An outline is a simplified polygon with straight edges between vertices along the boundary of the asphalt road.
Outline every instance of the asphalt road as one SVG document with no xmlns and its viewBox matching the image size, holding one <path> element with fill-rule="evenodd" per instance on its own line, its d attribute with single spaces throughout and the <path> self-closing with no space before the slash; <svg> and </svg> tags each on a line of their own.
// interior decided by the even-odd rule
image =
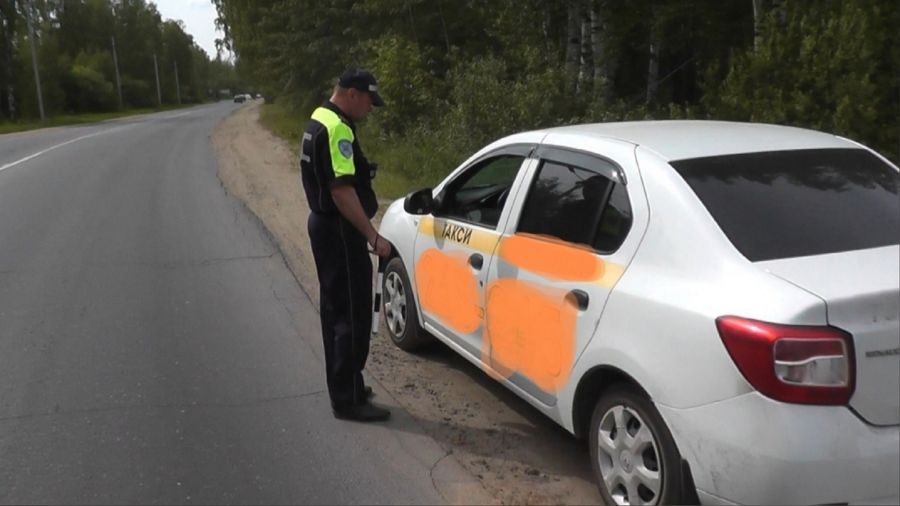
<svg viewBox="0 0 900 506">
<path fill-rule="evenodd" d="M 334 420 L 325 389 L 318 316 L 288 270 L 276 246 L 250 212 L 222 190 L 208 136 L 213 126 L 237 106 L 224 103 L 100 124 L 0 136 L 0 503 L 184 504 L 199 503 L 440 503 L 450 500 L 482 500 L 460 492 L 470 477 L 399 408 L 389 424 L 369 425 Z M 375 384 L 380 399 L 390 404 L 390 397 Z"/>
</svg>

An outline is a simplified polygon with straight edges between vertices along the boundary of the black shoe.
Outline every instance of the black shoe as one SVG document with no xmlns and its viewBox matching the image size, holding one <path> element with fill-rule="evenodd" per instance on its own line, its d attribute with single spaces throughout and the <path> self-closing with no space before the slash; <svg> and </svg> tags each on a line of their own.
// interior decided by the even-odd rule
<svg viewBox="0 0 900 506">
<path fill-rule="evenodd" d="M 344 420 L 350 420 L 364 422 L 384 421 L 390 417 L 390 411 L 386 409 L 379 407 L 369 403 L 365 403 L 347 408 L 337 409 L 333 409 L 333 413 L 336 418 Z"/>
<path fill-rule="evenodd" d="M 365 386 L 363 392 L 363 398 L 355 401 L 357 405 L 361 405 L 369 403 L 375 394 L 370 386 Z"/>
</svg>

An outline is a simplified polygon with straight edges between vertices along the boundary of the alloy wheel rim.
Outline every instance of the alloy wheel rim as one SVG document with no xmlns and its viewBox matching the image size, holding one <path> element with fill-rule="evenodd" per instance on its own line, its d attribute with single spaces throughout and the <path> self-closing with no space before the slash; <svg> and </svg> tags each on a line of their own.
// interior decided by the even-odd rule
<svg viewBox="0 0 900 506">
<path fill-rule="evenodd" d="M 404 284 L 397 272 L 390 272 L 387 277 L 384 284 L 385 300 L 385 309 L 386 321 L 390 331 L 394 336 L 399 337 L 403 335 L 406 325 L 406 300 Z"/>
<path fill-rule="evenodd" d="M 603 483 L 616 505 L 651 504 L 658 504 L 662 487 L 663 470 L 660 458 L 659 446 L 649 427 L 635 410 L 623 405 L 617 405 L 612 407 L 602 416 L 597 435 L 598 462 Z"/>
</svg>

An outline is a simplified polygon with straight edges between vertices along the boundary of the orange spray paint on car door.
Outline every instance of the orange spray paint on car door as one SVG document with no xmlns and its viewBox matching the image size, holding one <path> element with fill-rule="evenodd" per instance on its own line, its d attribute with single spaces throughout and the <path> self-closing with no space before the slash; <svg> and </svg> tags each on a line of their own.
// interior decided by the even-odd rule
<svg viewBox="0 0 900 506">
<path fill-rule="evenodd" d="M 468 255 L 463 251 L 454 251 L 442 252 L 437 249 L 430 249 L 423 252 L 416 266 L 416 286 L 422 308 L 438 317 L 453 330 L 464 333 L 471 333 L 477 330 L 481 324 L 480 299 L 475 279 L 467 262 Z"/>
<path fill-rule="evenodd" d="M 504 238 L 498 246 L 498 259 L 519 272 L 519 276 L 494 279 L 486 289 L 486 335 L 483 351 L 483 359 L 489 357 L 492 369 L 506 379 L 518 372 L 545 392 L 556 392 L 566 383 L 575 360 L 576 348 L 576 321 L 579 311 L 570 289 L 523 279 L 522 270 L 532 274 L 535 279 L 544 279 L 574 286 L 578 283 L 594 283 L 603 278 L 607 265 L 589 248 L 549 237 L 520 234 Z"/>
<path fill-rule="evenodd" d="M 557 280 L 590 282 L 603 276 L 605 265 L 590 247 L 575 244 L 552 237 L 527 234 L 518 234 L 506 238 L 501 242 L 499 252 L 501 259 L 514 266 Z"/>
<path fill-rule="evenodd" d="M 506 379 L 517 371 L 543 390 L 551 392 L 557 391 L 567 380 L 573 364 L 574 350 L 576 309 L 567 299 L 567 291 L 544 288 L 531 283 L 514 279 L 501 279 L 491 283 L 487 291 L 487 337 L 485 341 L 490 348 L 490 364 L 495 371 Z"/>
<path fill-rule="evenodd" d="M 500 237 L 499 233 L 471 224 L 452 219 L 423 216 L 420 221 L 415 246 L 414 283 L 418 297 L 423 321 L 426 327 L 452 340 L 474 356 L 478 356 L 483 346 L 483 291 L 485 284 L 486 269 Z"/>
</svg>

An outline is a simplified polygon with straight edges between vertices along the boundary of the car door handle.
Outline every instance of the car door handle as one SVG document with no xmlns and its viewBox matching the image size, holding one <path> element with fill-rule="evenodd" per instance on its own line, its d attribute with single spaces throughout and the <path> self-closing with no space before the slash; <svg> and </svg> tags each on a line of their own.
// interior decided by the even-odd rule
<svg viewBox="0 0 900 506">
<path fill-rule="evenodd" d="M 584 291 L 579 289 L 575 289 L 570 291 L 569 293 L 574 299 L 577 306 L 579 310 L 584 311 L 588 308 L 590 300 L 589 295 Z"/>
<path fill-rule="evenodd" d="M 469 263 L 474 269 L 478 270 L 482 270 L 484 260 L 482 254 L 474 253 L 469 258 Z"/>
</svg>

